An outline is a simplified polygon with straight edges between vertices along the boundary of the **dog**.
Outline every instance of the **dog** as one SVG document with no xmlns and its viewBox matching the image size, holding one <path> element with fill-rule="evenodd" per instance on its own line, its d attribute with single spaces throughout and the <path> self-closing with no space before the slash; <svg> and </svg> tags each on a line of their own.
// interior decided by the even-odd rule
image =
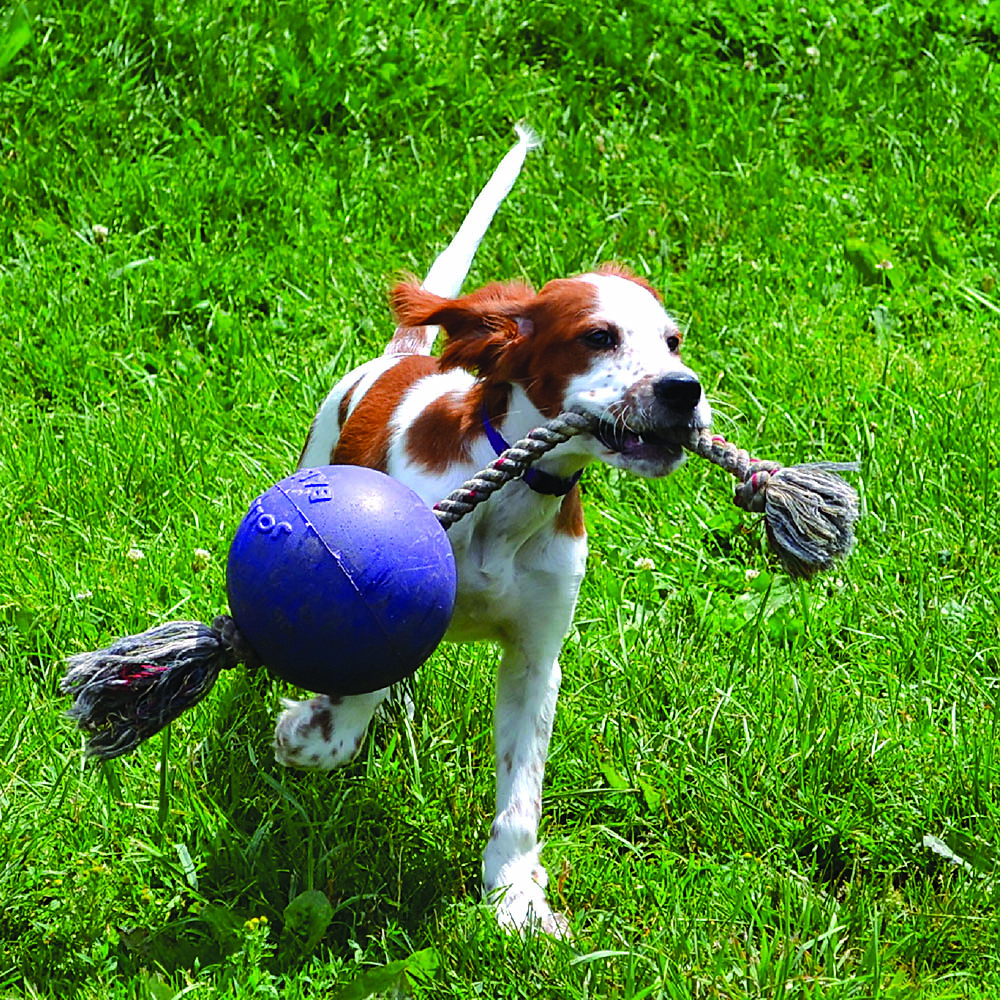
<svg viewBox="0 0 1000 1000">
<path fill-rule="evenodd" d="M 480 240 L 518 175 L 534 137 L 522 130 L 517 144 L 497 167 L 450 246 L 438 257 L 424 282 L 399 283 L 390 295 L 398 326 L 383 355 L 342 377 L 324 401 L 308 434 L 298 467 L 346 463 L 376 468 L 404 482 L 431 506 L 483 467 L 510 443 L 570 407 L 600 417 L 598 428 L 555 447 L 524 476 L 449 530 L 459 576 L 457 599 L 447 641 L 489 640 L 501 648 L 495 707 L 496 808 L 483 858 L 483 889 L 503 928 L 524 933 L 536 928 L 559 938 L 569 933 L 566 918 L 549 906 L 538 838 L 544 771 L 561 675 L 558 656 L 571 622 L 588 555 L 578 478 L 586 465 L 597 460 L 644 477 L 665 477 L 684 460 L 675 441 L 678 432 L 709 426 L 712 413 L 697 376 L 680 361 L 681 332 L 649 283 L 617 265 L 549 282 L 537 293 L 524 283 L 491 284 L 464 297 L 458 294 Z M 275 757 L 287 766 L 329 769 L 345 765 L 357 754 L 374 713 L 390 691 L 384 689 L 367 694 L 286 702 L 275 732 Z M 440 327 L 445 335 L 439 358 L 430 353 Z"/>
</svg>

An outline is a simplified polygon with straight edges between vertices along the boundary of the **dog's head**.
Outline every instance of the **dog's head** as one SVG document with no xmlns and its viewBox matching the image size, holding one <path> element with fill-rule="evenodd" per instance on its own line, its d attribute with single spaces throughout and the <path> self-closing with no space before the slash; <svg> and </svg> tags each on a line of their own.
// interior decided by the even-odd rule
<svg viewBox="0 0 1000 1000">
<path fill-rule="evenodd" d="M 683 460 L 678 438 L 685 431 L 709 426 L 712 414 L 696 375 L 680 361 L 681 333 L 650 284 L 613 265 L 595 272 L 549 282 L 537 294 L 524 284 L 491 285 L 460 299 L 446 299 L 429 293 L 410 283 L 395 287 L 391 298 L 399 321 L 406 326 L 441 325 L 448 336 L 441 355 L 441 367 L 462 367 L 475 372 L 490 386 L 517 384 L 546 419 L 572 408 L 600 419 L 596 432 L 575 440 L 594 457 L 643 476 L 663 476 Z"/>
</svg>

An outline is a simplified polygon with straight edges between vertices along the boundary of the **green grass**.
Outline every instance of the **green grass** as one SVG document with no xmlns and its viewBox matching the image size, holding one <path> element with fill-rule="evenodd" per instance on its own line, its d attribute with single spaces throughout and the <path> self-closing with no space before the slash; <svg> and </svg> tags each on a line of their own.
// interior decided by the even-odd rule
<svg viewBox="0 0 1000 1000">
<path fill-rule="evenodd" d="M 993 997 L 1000 994 L 1000 795 L 996 703 L 1000 661 L 1000 290 L 1000 8 L 994 3 L 756 5 L 738 0 L 694 4 L 525 2 L 394 4 L 79 2 L 8 8 L 0 19 L 0 386 L 0 997 L 328 996 L 409 995 L 420 997 Z M 226 676 L 211 698 L 128 759 L 86 764 L 57 687 L 65 656 L 173 617 L 209 618 L 224 607 L 224 560 L 230 536 L 251 497 L 291 469 L 316 406 L 337 374 L 379 351 L 390 329 L 384 294 L 395 273 L 427 269 L 521 121 L 545 136 L 482 247 L 471 281 L 523 277 L 535 283 L 617 258 L 651 278 L 688 329 L 687 359 L 709 385 L 721 431 L 759 454 L 781 460 L 858 459 L 865 515 L 856 553 L 837 573 L 804 587 L 789 585 L 762 551 L 760 526 L 733 510 L 725 476 L 694 460 L 665 483 L 642 483 L 596 467 L 585 475 L 593 555 L 574 630 L 568 640 L 542 827 L 553 898 L 574 925 L 574 944 L 504 938 L 478 900 L 479 860 L 492 805 L 490 649 L 443 648 L 419 673 L 416 720 L 384 719 L 355 766 L 326 777 L 276 767 L 268 745 L 280 690 L 263 677 Z M 333 913 L 312 936 L 285 907 L 323 894 Z M 927 835 L 947 842 L 961 866 L 924 847 Z"/>
</svg>

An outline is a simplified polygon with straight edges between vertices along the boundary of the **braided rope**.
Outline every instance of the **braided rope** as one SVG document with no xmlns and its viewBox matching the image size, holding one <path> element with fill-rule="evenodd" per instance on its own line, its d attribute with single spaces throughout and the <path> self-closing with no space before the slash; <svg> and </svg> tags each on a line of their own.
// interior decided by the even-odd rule
<svg viewBox="0 0 1000 1000">
<path fill-rule="evenodd" d="M 808 577 L 831 566 L 849 553 L 854 543 L 854 525 L 858 517 L 857 496 L 853 488 L 835 473 L 858 468 L 853 464 L 818 463 L 788 467 L 753 457 L 747 452 L 706 428 L 679 437 L 676 443 L 724 469 L 739 481 L 733 501 L 750 513 L 762 513 L 769 543 L 791 576 Z M 519 477 L 544 454 L 578 434 L 593 430 L 599 421 L 593 416 L 569 410 L 534 430 L 506 450 L 486 468 L 434 506 L 434 511 L 445 530 L 485 501 L 509 481 Z"/>
<path fill-rule="evenodd" d="M 87 753 L 105 760 L 128 752 L 209 693 L 220 672 L 242 661 L 255 668 L 261 662 L 230 616 L 220 616 L 210 627 L 196 622 L 171 622 L 119 640 L 106 649 L 71 656 L 61 688 L 75 698 L 70 714 L 89 735 Z M 735 503 L 749 511 L 762 512 L 769 542 L 791 576 L 808 577 L 831 566 L 850 551 L 858 512 L 856 493 L 835 472 L 852 466 L 812 465 L 785 467 L 756 459 L 718 435 L 702 429 L 676 442 L 723 468 L 739 479 Z M 598 419 L 578 412 L 566 412 L 531 432 L 502 453 L 490 465 L 433 507 L 444 529 L 457 522 L 552 449 L 577 435 L 594 429 Z"/>
<path fill-rule="evenodd" d="M 766 488 L 769 481 L 782 467 L 777 463 L 754 458 L 747 451 L 728 441 L 720 435 L 712 433 L 707 427 L 691 434 L 690 440 L 684 442 L 685 447 L 728 472 L 740 481 L 736 489 L 735 503 L 747 512 L 764 513 Z"/>
<path fill-rule="evenodd" d="M 445 529 L 460 520 L 509 482 L 522 476 L 529 467 L 554 448 L 575 436 L 594 429 L 599 418 L 576 411 L 567 411 L 530 432 L 503 452 L 489 465 L 437 503 L 433 509 Z M 678 440 L 684 447 L 724 469 L 740 481 L 736 495 L 736 503 L 749 512 L 764 512 L 764 491 L 773 474 L 782 468 L 779 464 L 754 458 L 747 452 L 706 428 Z"/>
<path fill-rule="evenodd" d="M 469 513 L 507 483 L 523 475 L 525 471 L 546 453 L 569 439 L 594 427 L 594 419 L 581 413 L 565 412 L 538 428 L 534 429 L 503 452 L 489 465 L 436 504 L 433 509 L 445 530 Z"/>
</svg>

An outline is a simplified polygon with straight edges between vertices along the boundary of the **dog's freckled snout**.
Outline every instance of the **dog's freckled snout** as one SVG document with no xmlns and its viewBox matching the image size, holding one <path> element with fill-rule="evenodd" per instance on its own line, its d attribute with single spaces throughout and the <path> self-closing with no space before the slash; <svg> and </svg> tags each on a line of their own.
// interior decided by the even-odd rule
<svg viewBox="0 0 1000 1000">
<path fill-rule="evenodd" d="M 700 401 L 702 392 L 700 383 L 696 377 L 690 374 L 682 373 L 673 373 L 662 377 L 653 384 L 653 391 L 657 400 L 672 410 L 685 413 L 693 411 Z"/>
</svg>

